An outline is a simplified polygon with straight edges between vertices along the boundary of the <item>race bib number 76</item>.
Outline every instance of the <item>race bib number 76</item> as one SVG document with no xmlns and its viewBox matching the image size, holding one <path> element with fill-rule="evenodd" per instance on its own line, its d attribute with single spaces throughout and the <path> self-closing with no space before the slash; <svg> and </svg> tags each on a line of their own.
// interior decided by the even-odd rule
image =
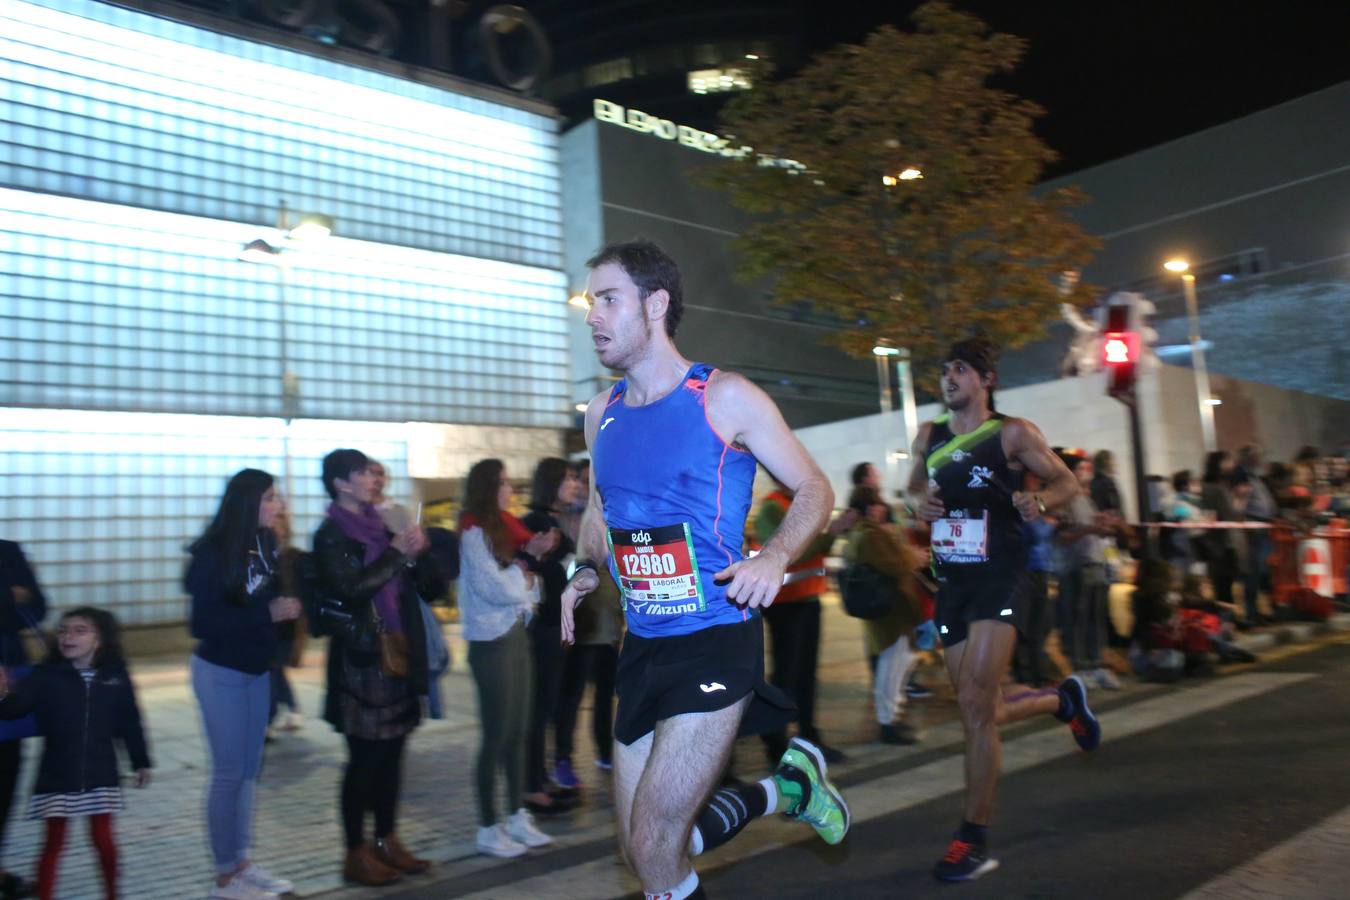
<svg viewBox="0 0 1350 900">
<path fill-rule="evenodd" d="M 687 523 L 661 527 L 630 529 L 608 528 L 609 542 L 625 607 L 632 605 L 636 611 L 646 614 L 667 615 L 704 611 L 706 607 L 691 538 Z"/>
</svg>

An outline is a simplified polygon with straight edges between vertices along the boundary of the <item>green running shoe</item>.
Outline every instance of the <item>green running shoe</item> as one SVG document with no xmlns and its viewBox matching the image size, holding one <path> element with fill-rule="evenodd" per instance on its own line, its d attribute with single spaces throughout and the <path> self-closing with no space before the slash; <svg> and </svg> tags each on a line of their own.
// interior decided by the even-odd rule
<svg viewBox="0 0 1350 900">
<path fill-rule="evenodd" d="M 795 782 L 804 788 L 802 799 L 785 813 L 788 817 L 809 823 L 825 842 L 832 845 L 840 843 L 847 833 L 851 822 L 849 809 L 841 794 L 827 778 L 827 764 L 822 752 L 813 744 L 799 737 L 793 737 L 774 772 L 775 778 Z"/>
</svg>

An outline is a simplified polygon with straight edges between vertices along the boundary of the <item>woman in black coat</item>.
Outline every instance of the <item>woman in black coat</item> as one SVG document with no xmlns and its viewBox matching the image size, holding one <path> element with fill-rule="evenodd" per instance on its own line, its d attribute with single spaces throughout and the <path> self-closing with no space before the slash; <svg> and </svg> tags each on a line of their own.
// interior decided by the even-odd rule
<svg viewBox="0 0 1350 900">
<path fill-rule="evenodd" d="M 330 636 L 324 718 L 347 739 L 349 753 L 340 802 L 347 849 L 343 877 L 364 885 L 381 886 L 426 869 L 430 862 L 412 856 L 396 837 L 395 822 L 406 738 L 421 720 L 421 698 L 428 690 L 426 639 L 418 593 L 435 597 L 443 587 L 434 566 L 423 560 L 429 542 L 418 524 L 391 536 L 371 502 L 376 489 L 368 458 L 358 450 L 344 449 L 328 454 L 323 463 L 323 483 L 333 501 L 314 537 L 313 571 L 314 631 Z M 370 809 L 375 817 L 374 846 L 364 842 L 364 815 Z"/>
</svg>

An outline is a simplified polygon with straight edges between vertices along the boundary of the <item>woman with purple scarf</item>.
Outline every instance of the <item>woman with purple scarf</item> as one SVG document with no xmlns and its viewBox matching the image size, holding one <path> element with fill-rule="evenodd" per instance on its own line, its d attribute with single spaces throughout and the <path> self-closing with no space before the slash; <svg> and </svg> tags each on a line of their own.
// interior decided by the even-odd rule
<svg viewBox="0 0 1350 900">
<path fill-rule="evenodd" d="M 347 739 L 349 754 L 339 801 L 347 848 L 343 872 L 345 879 L 369 886 L 381 886 L 430 867 L 428 861 L 414 857 L 396 838 L 395 823 L 405 741 L 421 720 L 421 698 L 428 690 L 426 640 L 418 597 L 439 594 L 435 568 L 422 562 L 429 542 L 418 524 L 391 535 L 373 504 L 377 480 L 364 453 L 349 448 L 331 452 L 323 461 L 322 481 L 333 501 L 314 537 L 315 592 L 322 600 L 312 620 L 317 631 L 330 635 L 324 718 Z M 365 811 L 375 813 L 374 845 L 364 841 Z"/>
</svg>

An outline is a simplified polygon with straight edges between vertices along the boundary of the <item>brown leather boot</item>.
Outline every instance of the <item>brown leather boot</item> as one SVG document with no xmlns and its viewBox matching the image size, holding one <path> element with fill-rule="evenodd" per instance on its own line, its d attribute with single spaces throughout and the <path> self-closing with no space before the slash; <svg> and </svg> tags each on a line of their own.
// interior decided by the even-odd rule
<svg viewBox="0 0 1350 900">
<path fill-rule="evenodd" d="M 347 880 L 366 886 L 384 886 L 400 880 L 401 876 L 398 871 L 381 861 L 369 845 L 363 844 L 347 852 L 343 870 L 343 877 Z"/>
<path fill-rule="evenodd" d="M 431 867 L 431 861 L 413 856 L 401 843 L 396 836 L 392 834 L 385 838 L 377 838 L 374 847 L 374 853 L 377 859 L 385 865 L 401 872 L 409 874 L 419 874 Z"/>
</svg>

